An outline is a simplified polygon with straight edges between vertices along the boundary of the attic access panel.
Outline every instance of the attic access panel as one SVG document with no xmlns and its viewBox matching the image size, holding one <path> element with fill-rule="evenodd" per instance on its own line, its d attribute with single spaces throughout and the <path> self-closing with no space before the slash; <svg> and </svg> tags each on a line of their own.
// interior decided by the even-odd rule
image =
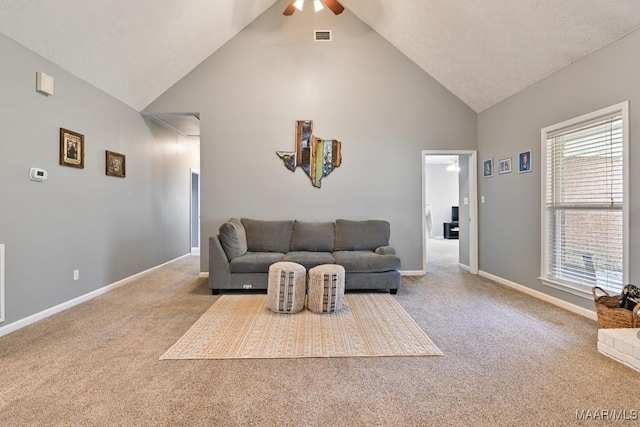
<svg viewBox="0 0 640 427">
<path fill-rule="evenodd" d="M 164 114 L 154 114 L 148 115 L 154 120 L 161 125 L 174 131 L 185 137 L 192 136 L 200 136 L 200 123 L 199 114 L 195 113 L 168 113 Z"/>
</svg>

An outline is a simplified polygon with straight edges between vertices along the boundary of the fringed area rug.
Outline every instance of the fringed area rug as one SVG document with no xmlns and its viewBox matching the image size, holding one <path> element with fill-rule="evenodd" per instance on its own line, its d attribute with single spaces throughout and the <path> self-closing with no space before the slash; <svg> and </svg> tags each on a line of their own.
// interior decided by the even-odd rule
<svg viewBox="0 0 640 427">
<path fill-rule="evenodd" d="M 441 355 L 443 354 L 390 294 L 345 294 L 345 305 L 341 311 L 330 314 L 318 314 L 305 309 L 297 314 L 278 314 L 267 309 L 267 295 L 247 295 L 223 295 L 212 306 L 160 359 L 226 359 L 249 358 L 357 357 L 382 356 L 420 356 Z"/>
</svg>

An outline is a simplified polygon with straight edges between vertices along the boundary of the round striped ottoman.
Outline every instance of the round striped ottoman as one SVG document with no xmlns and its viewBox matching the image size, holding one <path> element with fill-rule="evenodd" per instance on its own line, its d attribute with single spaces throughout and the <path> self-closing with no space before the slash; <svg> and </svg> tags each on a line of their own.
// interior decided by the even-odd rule
<svg viewBox="0 0 640 427">
<path fill-rule="evenodd" d="M 345 271 L 343 266 L 332 264 L 325 264 L 314 267 L 309 270 L 309 277 L 307 301 L 307 308 L 312 311 L 318 313 L 332 313 L 342 309 L 344 301 L 345 279 Z"/>
<path fill-rule="evenodd" d="M 291 262 L 278 262 L 273 264 L 269 267 L 268 286 L 267 292 L 268 296 L 268 308 L 274 312 L 283 313 L 296 313 L 304 309 L 306 284 L 306 271 L 305 267 L 299 264 Z"/>
</svg>

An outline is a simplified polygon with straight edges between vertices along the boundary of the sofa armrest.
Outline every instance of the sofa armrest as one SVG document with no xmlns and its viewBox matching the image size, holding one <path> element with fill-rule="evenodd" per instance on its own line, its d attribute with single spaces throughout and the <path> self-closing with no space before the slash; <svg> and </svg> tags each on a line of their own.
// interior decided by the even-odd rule
<svg viewBox="0 0 640 427">
<path fill-rule="evenodd" d="M 394 249 L 392 247 L 388 246 L 381 246 L 377 248 L 376 248 L 374 252 L 377 254 L 384 255 L 395 255 L 396 253 Z"/>
<path fill-rule="evenodd" d="M 231 275 L 229 261 L 225 252 L 221 244 L 218 236 L 210 237 L 209 244 L 209 287 L 212 289 L 229 289 L 231 282 Z"/>
</svg>

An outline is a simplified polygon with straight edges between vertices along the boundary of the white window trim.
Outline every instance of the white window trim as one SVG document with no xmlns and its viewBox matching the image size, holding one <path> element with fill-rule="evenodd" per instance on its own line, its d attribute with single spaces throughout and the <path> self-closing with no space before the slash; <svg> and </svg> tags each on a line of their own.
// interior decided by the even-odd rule
<svg viewBox="0 0 640 427">
<path fill-rule="evenodd" d="M 546 270 L 547 235 L 546 230 L 546 188 L 547 172 L 546 168 L 547 156 L 546 151 L 547 135 L 564 128 L 596 119 L 599 117 L 621 112 L 622 117 L 623 149 L 623 275 L 623 284 L 628 283 L 629 273 L 629 100 L 610 106 L 594 112 L 541 129 L 541 235 L 541 254 L 540 263 L 541 273 L 539 278 L 542 284 L 569 293 L 591 299 L 592 297 L 591 288 L 586 286 L 576 286 L 549 279 Z"/>
</svg>

